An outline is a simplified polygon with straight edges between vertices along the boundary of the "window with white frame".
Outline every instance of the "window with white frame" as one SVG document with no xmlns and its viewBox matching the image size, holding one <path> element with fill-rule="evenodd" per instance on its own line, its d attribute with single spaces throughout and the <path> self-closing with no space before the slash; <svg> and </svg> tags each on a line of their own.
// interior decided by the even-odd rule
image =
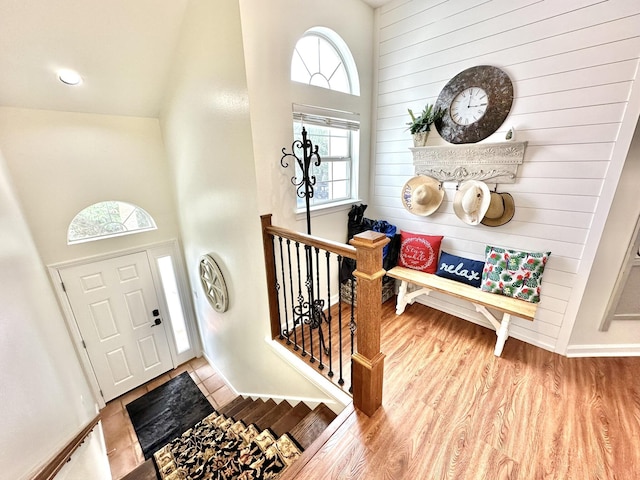
<svg viewBox="0 0 640 480">
<path fill-rule="evenodd" d="M 294 139 L 300 140 L 303 126 L 312 143 L 318 146 L 318 153 L 321 159 L 321 166 L 311 165 L 310 175 L 315 177 L 314 195 L 310 200 L 310 206 L 328 205 L 357 199 L 357 178 L 359 150 L 359 114 L 326 108 L 322 105 L 299 105 L 293 104 L 293 127 Z M 312 88 L 320 87 L 336 92 L 325 95 L 359 95 L 359 80 L 352 55 L 345 42 L 334 32 L 324 27 L 315 27 L 306 32 L 297 42 L 291 61 L 291 81 L 307 84 Z M 297 197 L 297 206 L 299 210 L 305 207 L 305 199 Z M 301 178 L 301 170 L 296 166 L 296 178 Z"/>
<path fill-rule="evenodd" d="M 294 111 L 294 138 L 301 139 L 302 127 L 307 131 L 307 137 L 317 148 L 322 163 L 318 166 L 312 164 L 310 168 L 310 175 L 315 177 L 314 195 L 310 200 L 310 205 L 314 206 L 345 201 L 356 197 L 356 185 L 354 173 L 354 153 L 359 143 L 359 122 L 352 120 L 327 116 L 322 116 Z M 297 209 L 305 208 L 305 202 L 304 198 L 297 197 Z M 296 164 L 296 177 L 301 178 L 302 173 Z"/>
<path fill-rule="evenodd" d="M 119 236 L 133 234 L 156 229 L 156 225 L 151 215 L 139 206 L 120 201 L 104 201 L 86 207 L 76 215 L 70 223 L 67 234 L 67 241 L 69 245 Z"/>
</svg>

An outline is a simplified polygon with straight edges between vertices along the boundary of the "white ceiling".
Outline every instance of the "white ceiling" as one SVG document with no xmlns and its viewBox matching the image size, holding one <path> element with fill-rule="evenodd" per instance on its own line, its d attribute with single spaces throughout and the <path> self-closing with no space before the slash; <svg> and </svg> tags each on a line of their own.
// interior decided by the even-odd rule
<svg viewBox="0 0 640 480">
<path fill-rule="evenodd" d="M 28 108 L 150 117 L 157 117 L 185 9 L 189 0 L 0 0 L 0 105 Z M 56 70 L 62 68 L 75 69 L 83 76 L 83 83 L 75 87 L 66 86 L 57 79 Z M 393 0 L 362 0 L 375 8 Z"/>
<path fill-rule="evenodd" d="M 0 105 L 45 109 L 156 117 L 187 0 L 0 0 Z M 58 81 L 55 71 L 60 68 L 76 69 L 85 81 L 77 87 L 67 86 Z"/>
</svg>

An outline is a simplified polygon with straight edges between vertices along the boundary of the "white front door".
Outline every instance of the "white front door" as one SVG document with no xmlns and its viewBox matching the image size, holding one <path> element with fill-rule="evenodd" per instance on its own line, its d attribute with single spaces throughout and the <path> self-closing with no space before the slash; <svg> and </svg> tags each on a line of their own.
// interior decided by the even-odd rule
<svg viewBox="0 0 640 480">
<path fill-rule="evenodd" d="M 159 305 L 146 253 L 142 252 L 59 270 L 70 304 L 105 401 L 110 400 L 160 375 L 173 367 L 165 326 L 159 314 Z"/>
</svg>

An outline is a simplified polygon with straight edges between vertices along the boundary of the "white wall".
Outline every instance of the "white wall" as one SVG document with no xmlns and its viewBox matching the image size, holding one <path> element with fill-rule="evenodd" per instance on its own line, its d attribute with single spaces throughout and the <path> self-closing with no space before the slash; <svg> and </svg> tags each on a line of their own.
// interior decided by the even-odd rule
<svg viewBox="0 0 640 480">
<path fill-rule="evenodd" d="M 550 350 L 565 352 L 572 329 L 593 330 L 593 322 L 583 325 L 576 317 L 599 238 L 612 198 L 607 191 L 615 188 L 629 145 L 640 107 L 640 99 L 631 95 L 640 56 L 640 3 L 622 0 L 543 2 L 532 0 L 462 0 L 455 2 L 424 1 L 418 2 L 397 1 L 379 10 L 378 49 L 378 85 L 375 139 L 375 167 L 372 173 L 372 207 L 375 214 L 407 230 L 444 235 L 443 250 L 482 260 L 485 244 L 553 252 L 544 275 L 541 303 L 534 322 L 514 320 L 511 335 Z M 511 112 L 501 129 L 485 142 L 502 140 L 510 125 L 517 129 L 517 139 L 529 142 L 523 165 L 519 168 L 517 183 L 498 187 L 513 194 L 517 208 L 513 220 L 503 227 L 468 226 L 457 219 L 451 207 L 456 185 L 447 183 L 445 201 L 437 213 L 425 218 L 413 216 L 402 208 L 399 191 L 413 173 L 410 136 L 406 130 L 407 108 L 419 110 L 428 102 L 432 104 L 447 81 L 465 68 L 486 63 L 503 68 L 514 81 L 515 98 Z M 430 301 L 447 310 L 483 323 L 482 319 L 463 302 L 436 298 Z M 433 131 L 430 144 L 443 142 Z"/>
<path fill-rule="evenodd" d="M 0 477 L 10 479 L 25 479 L 50 458 L 95 416 L 97 408 L 76 356 L 36 247 L 30 234 L 26 219 L 21 210 L 7 171 L 4 157 L 0 151 L 0 289 L 0 404 L 3 410 L 0 416 Z M 87 460 L 98 470 L 104 459 L 97 455 Z"/>
<path fill-rule="evenodd" d="M 73 454 L 70 461 L 66 463 L 54 478 L 57 480 L 112 480 L 112 477 L 104 441 L 102 426 L 100 422 L 93 431 L 88 435 L 84 441 Z"/>
<path fill-rule="evenodd" d="M 286 170 L 280 164 L 283 146 L 290 153 L 293 140 L 292 127 L 292 104 L 317 105 L 360 114 L 361 124 L 360 165 L 360 198 L 367 200 L 370 157 L 370 126 L 373 60 L 373 10 L 360 0 L 326 0 L 310 4 L 293 0 L 240 0 L 241 15 L 254 151 L 256 166 L 259 214 L 272 213 L 275 225 L 306 232 L 306 222 L 303 218 L 297 221 L 294 213 L 296 200 L 295 191 L 290 179 L 294 175 L 293 164 Z M 329 28 L 338 34 L 348 45 L 354 58 L 360 79 L 360 96 L 334 93 L 319 87 L 309 87 L 291 82 L 290 78 L 292 54 L 297 41 L 308 29 L 319 26 Z M 331 214 L 312 218 L 312 234 L 341 242 L 346 241 L 348 207 Z"/>
<path fill-rule="evenodd" d="M 179 237 L 173 189 L 169 175 L 158 119 L 33 110 L 2 107 L 0 111 L 0 146 L 4 152 L 12 182 L 43 262 L 48 264 L 100 254 Z M 72 219 L 84 208 L 94 203 L 107 200 L 121 200 L 143 207 L 155 220 L 159 230 L 139 234 L 74 245 L 67 245 L 67 229 Z"/>
<path fill-rule="evenodd" d="M 206 355 L 239 392 L 317 398 L 322 394 L 272 352 L 264 340 L 269 335 L 268 308 L 252 139 L 238 2 L 233 0 L 218 1 L 192 0 L 187 9 L 166 104 L 161 115 L 161 124 L 175 184 L 186 262 L 192 286 L 196 312 Z M 222 270 L 228 287 L 230 302 L 228 311 L 221 314 L 213 310 L 202 293 L 199 278 L 199 260 L 203 254 L 212 254 Z"/>
</svg>

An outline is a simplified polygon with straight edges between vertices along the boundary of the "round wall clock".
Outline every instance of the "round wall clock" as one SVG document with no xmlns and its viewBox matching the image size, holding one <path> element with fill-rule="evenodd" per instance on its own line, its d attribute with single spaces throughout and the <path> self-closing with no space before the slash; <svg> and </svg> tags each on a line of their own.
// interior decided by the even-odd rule
<svg viewBox="0 0 640 480">
<path fill-rule="evenodd" d="M 513 101 L 513 85 L 508 75 L 499 68 L 486 65 L 480 65 L 464 70 L 451 79 L 442 90 L 435 104 L 435 109 L 446 109 L 445 115 L 439 120 L 435 122 L 436 129 L 444 140 L 455 144 L 474 143 L 484 139 L 496 131 L 503 123 L 510 111 Z"/>
<path fill-rule="evenodd" d="M 200 274 L 201 284 L 207 298 L 212 307 L 218 312 L 223 313 L 228 309 L 228 294 L 226 285 L 221 270 L 213 258 L 209 255 L 203 255 L 200 261 Z"/>
</svg>

